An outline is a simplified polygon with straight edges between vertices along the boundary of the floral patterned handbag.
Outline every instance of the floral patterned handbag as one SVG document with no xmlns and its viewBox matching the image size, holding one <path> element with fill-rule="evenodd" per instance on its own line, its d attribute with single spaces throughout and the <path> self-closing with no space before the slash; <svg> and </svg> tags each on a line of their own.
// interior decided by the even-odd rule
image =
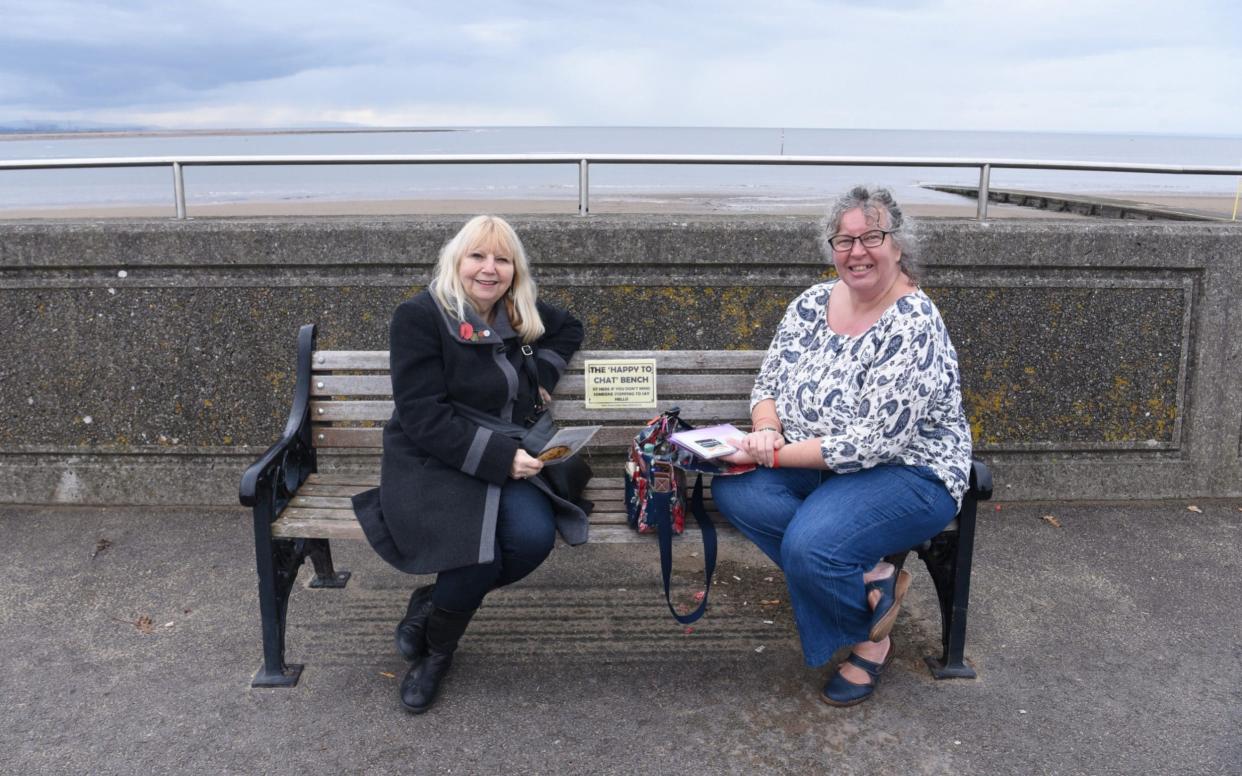
<svg viewBox="0 0 1242 776">
<path fill-rule="evenodd" d="M 625 475 L 625 503 L 629 525 L 641 533 L 658 533 L 661 558 L 661 568 L 666 602 L 675 619 L 684 625 L 697 621 L 705 612 L 716 562 L 717 547 L 715 526 L 707 515 L 703 495 L 702 473 L 722 475 L 742 473 L 755 467 L 704 460 L 673 444 L 669 438 L 671 434 L 694 428 L 679 417 L 679 408 L 675 407 L 652 419 L 636 436 L 630 448 Z M 697 610 L 681 616 L 671 604 L 670 585 L 672 558 L 672 536 L 683 532 L 687 505 L 700 528 L 704 547 L 705 589 Z M 688 501 L 686 497 L 687 471 L 696 471 L 696 479 Z"/>
</svg>

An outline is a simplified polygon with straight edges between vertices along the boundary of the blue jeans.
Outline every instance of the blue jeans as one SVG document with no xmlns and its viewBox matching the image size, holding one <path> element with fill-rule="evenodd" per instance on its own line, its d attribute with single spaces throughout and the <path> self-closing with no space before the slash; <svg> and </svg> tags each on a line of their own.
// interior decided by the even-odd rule
<svg viewBox="0 0 1242 776">
<path fill-rule="evenodd" d="M 784 571 L 806 664 L 813 667 L 827 663 L 838 648 L 867 640 L 872 613 L 866 597 L 863 575 L 885 556 L 911 548 L 941 531 L 955 516 L 958 506 L 936 474 L 926 467 L 887 465 L 844 474 L 808 469 L 758 469 L 743 475 L 715 477 L 712 482 L 712 497 L 721 512 Z"/>
<path fill-rule="evenodd" d="M 438 574 L 433 597 L 434 604 L 443 609 L 459 612 L 475 611 L 489 591 L 519 581 L 538 567 L 553 549 L 556 533 L 553 508 L 550 499 L 535 486 L 524 480 L 508 480 L 502 488 L 497 521 L 494 559 L 491 563 L 474 565 L 443 571 Z"/>
</svg>

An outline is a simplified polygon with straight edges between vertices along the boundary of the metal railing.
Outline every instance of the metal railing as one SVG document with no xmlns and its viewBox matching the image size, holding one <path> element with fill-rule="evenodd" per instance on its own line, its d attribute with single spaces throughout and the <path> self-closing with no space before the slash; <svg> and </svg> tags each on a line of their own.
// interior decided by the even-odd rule
<svg viewBox="0 0 1242 776">
<path fill-rule="evenodd" d="M 991 172 L 997 169 L 1015 169 L 1242 176 L 1242 166 L 1202 166 L 1140 163 L 1111 163 L 1047 160 L 948 158 L 930 157 L 873 157 L 744 155 L 558 154 L 448 154 L 444 155 L 270 155 L 85 158 L 0 160 L 0 169 L 16 170 L 170 167 L 173 175 L 173 188 L 177 219 L 187 218 L 183 169 L 187 167 L 357 165 L 558 165 L 577 165 L 579 173 L 579 215 L 589 215 L 589 170 L 591 165 L 742 165 L 765 166 L 826 166 L 945 168 L 978 168 L 979 176 L 977 219 L 986 219 Z"/>
</svg>

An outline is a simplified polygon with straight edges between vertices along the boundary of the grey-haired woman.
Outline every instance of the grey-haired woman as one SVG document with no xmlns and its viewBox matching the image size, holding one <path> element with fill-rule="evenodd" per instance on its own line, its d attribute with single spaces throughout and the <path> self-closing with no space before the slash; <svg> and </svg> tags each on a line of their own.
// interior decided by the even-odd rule
<svg viewBox="0 0 1242 776">
<path fill-rule="evenodd" d="M 911 577 L 881 560 L 937 534 L 955 516 L 968 483 L 972 436 L 962 407 L 957 356 L 939 312 L 915 282 L 913 230 L 889 191 L 858 186 L 841 196 L 829 211 L 821 238 L 839 279 L 811 286 L 790 304 L 769 349 L 751 394 L 752 429 L 730 460 L 761 464 L 753 473 L 713 480 L 713 498 L 722 513 L 784 570 L 806 662 L 813 667 L 825 664 L 840 647 L 851 646 L 851 653 L 825 685 L 819 698 L 830 705 L 850 706 L 871 696 L 894 651 L 889 634 Z"/>
</svg>

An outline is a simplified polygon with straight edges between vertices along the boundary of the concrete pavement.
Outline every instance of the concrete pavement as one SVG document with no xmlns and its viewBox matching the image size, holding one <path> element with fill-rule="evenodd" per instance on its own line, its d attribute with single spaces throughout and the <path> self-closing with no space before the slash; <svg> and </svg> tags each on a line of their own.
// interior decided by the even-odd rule
<svg viewBox="0 0 1242 776">
<path fill-rule="evenodd" d="M 1242 501 L 981 505 L 967 647 L 979 680 L 935 682 L 921 660 L 938 649 L 939 625 L 930 580 L 916 560 L 914 586 L 894 632 L 898 654 L 875 698 L 854 709 L 832 709 L 815 700 L 827 672 L 803 667 L 780 573 L 750 548 L 734 545 L 724 552 L 711 612 L 688 634 L 663 610 L 654 545 L 602 545 L 559 550 L 531 579 L 493 595 L 464 639 L 442 699 L 430 713 L 416 718 L 401 711 L 395 689 L 405 667 L 390 639 L 414 580 L 389 569 L 360 542 L 334 543 L 338 565 L 355 572 L 346 590 L 295 589 L 290 607 L 288 659 L 307 664 L 297 688 L 252 690 L 248 682 L 260 659 L 260 642 L 249 518 L 241 508 L 0 507 L 0 665 L 5 701 L 0 707 L 0 771 L 7 774 L 386 774 L 877 773 L 912 774 L 1242 774 L 1242 585 Z M 695 558 L 679 559 L 683 590 L 691 587 Z"/>
</svg>

